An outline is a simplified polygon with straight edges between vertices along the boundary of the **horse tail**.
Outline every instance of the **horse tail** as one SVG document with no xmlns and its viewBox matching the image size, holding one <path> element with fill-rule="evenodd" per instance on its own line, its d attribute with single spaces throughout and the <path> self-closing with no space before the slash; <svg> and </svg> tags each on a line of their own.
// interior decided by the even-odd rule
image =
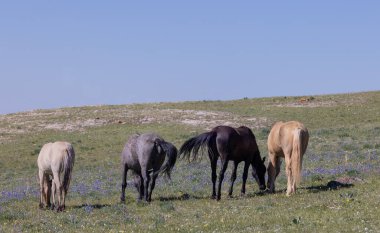
<svg viewBox="0 0 380 233">
<path fill-rule="evenodd" d="M 155 145 L 158 146 L 160 146 L 164 151 L 166 155 L 166 162 L 162 165 L 160 169 L 157 173 L 164 174 L 170 179 L 171 172 L 176 162 L 178 153 L 177 149 L 174 145 L 170 143 L 160 139 L 156 139 L 155 141 Z"/>
<path fill-rule="evenodd" d="M 302 168 L 302 164 L 303 154 L 304 153 L 303 148 L 303 130 L 300 128 L 298 128 L 294 130 L 293 135 L 293 143 L 291 159 L 291 167 L 294 181 L 295 181 L 297 185 L 300 183 L 302 174 L 301 172 Z"/>
<path fill-rule="evenodd" d="M 63 173 L 64 171 L 63 178 L 63 188 L 65 192 L 66 193 L 67 193 L 70 183 L 72 171 L 73 169 L 75 157 L 75 153 L 73 148 L 72 145 L 68 145 L 68 146 L 66 149 L 66 155 L 63 162 Z"/>
<path fill-rule="evenodd" d="M 198 159 L 198 153 L 201 148 L 202 151 L 207 148 L 207 150 L 212 157 L 216 156 L 217 155 L 216 150 L 216 132 L 212 131 L 210 132 L 203 133 L 195 137 L 189 139 L 181 146 L 179 154 L 181 155 L 183 154 L 182 158 L 186 157 L 189 161 L 193 161 Z"/>
</svg>

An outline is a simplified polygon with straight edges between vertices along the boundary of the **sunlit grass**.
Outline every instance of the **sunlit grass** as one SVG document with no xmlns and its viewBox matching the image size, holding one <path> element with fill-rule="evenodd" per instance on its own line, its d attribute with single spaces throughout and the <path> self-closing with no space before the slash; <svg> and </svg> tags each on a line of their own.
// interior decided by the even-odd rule
<svg viewBox="0 0 380 233">
<path fill-rule="evenodd" d="M 315 96 L 311 103 L 318 106 L 307 107 L 291 106 L 299 103 L 300 97 L 249 99 L 230 101 L 208 101 L 177 103 L 165 103 L 141 105 L 89 107 L 39 111 L 38 122 L 27 124 L 26 113 L 12 115 L 15 125 L 1 117 L 0 128 L 9 130 L 1 133 L 0 155 L 0 232 L 81 232 L 146 232 L 150 231 L 167 232 L 334 232 L 379 232 L 380 160 L 380 92 L 343 95 Z M 286 179 L 283 167 L 277 182 L 278 193 L 272 195 L 259 193 L 257 185 L 249 176 L 246 196 L 240 197 L 242 165 L 239 166 L 238 178 L 235 184 L 233 198 L 227 198 L 231 170 L 227 171 L 222 191 L 222 201 L 210 200 L 211 188 L 211 172 L 207 157 L 198 163 L 189 164 L 185 161 L 178 161 L 172 175 L 172 182 L 160 177 L 150 204 L 136 202 L 137 191 L 130 185 L 126 188 L 126 204 L 119 204 L 121 178 L 119 160 L 121 151 L 126 140 L 133 133 L 156 132 L 179 147 L 186 139 L 206 130 L 201 125 L 189 125 L 168 121 L 139 124 L 139 117 L 120 114 L 127 109 L 131 115 L 135 111 L 161 109 L 178 109 L 234 113 L 234 123 L 243 124 L 248 117 L 264 117 L 268 119 L 267 123 L 254 129 L 262 156 L 267 155 L 266 140 L 271 124 L 278 120 L 300 119 L 310 130 L 310 143 L 303 162 L 303 180 L 297 194 L 291 197 L 285 197 Z M 48 141 L 65 140 L 72 143 L 77 154 L 72 181 L 67 200 L 67 210 L 62 213 L 38 209 L 37 157 L 41 146 Z M 82 121 L 96 118 L 103 119 L 107 124 L 70 131 L 44 129 L 38 124 L 47 123 Z M 328 183 L 339 178 L 351 178 L 353 186 L 332 190 Z M 60 115 L 54 115 L 55 111 L 65 112 Z M 22 133 L 18 130 L 30 129 Z"/>
</svg>

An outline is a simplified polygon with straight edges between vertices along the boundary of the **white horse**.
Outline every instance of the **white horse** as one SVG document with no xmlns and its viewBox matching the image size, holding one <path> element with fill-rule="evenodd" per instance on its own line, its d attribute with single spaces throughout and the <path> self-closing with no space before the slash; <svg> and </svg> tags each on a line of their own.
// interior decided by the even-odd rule
<svg viewBox="0 0 380 233">
<path fill-rule="evenodd" d="M 65 199 L 69 186 L 73 167 L 75 158 L 75 153 L 73 148 L 71 144 L 67 142 L 57 142 L 53 143 L 48 143 L 43 146 L 39 154 L 37 162 L 39 170 L 40 190 L 40 202 L 39 207 L 43 208 L 45 204 L 48 207 L 50 207 L 50 200 L 51 192 L 53 195 L 53 202 L 52 209 L 57 206 L 57 211 L 63 211 L 65 208 Z M 56 205 L 55 196 L 58 193 L 58 201 L 57 205 Z M 62 172 L 63 174 L 62 178 L 61 176 Z"/>
</svg>

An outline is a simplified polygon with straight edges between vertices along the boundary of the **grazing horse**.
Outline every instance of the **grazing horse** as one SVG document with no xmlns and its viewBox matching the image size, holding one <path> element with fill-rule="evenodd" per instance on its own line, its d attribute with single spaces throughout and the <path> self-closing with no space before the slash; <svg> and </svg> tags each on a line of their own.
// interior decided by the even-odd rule
<svg viewBox="0 0 380 233">
<path fill-rule="evenodd" d="M 161 173 L 165 173 L 170 178 L 171 171 L 175 164 L 177 157 L 177 148 L 172 144 L 166 141 L 156 134 L 150 133 L 139 135 L 138 134 L 132 135 L 125 145 L 121 155 L 122 175 L 122 183 L 121 202 L 125 202 L 125 191 L 127 184 L 127 171 L 132 170 L 135 174 L 134 183 L 139 193 L 138 199 L 141 201 L 144 195 L 145 201 L 150 202 L 153 189 L 154 189 L 157 176 Z M 167 159 L 165 163 L 164 163 L 166 155 Z"/>
<path fill-rule="evenodd" d="M 69 186 L 73 167 L 75 158 L 75 153 L 73 148 L 71 144 L 67 142 L 56 142 L 54 143 L 48 143 L 43 146 L 39 154 L 37 161 L 39 170 L 40 190 L 40 202 L 39 207 L 42 208 L 45 206 L 50 207 L 50 197 L 53 193 L 53 201 L 52 210 L 57 206 L 57 211 L 63 211 L 65 208 L 65 200 Z M 56 205 L 56 194 L 58 194 L 58 199 Z M 61 173 L 64 175 L 61 178 Z"/>
<path fill-rule="evenodd" d="M 287 183 L 287 196 L 288 196 L 296 192 L 296 185 L 300 183 L 301 178 L 302 160 L 308 144 L 309 136 L 307 128 L 302 123 L 295 121 L 291 121 L 287 122 L 276 122 L 272 128 L 268 137 L 268 143 L 269 163 L 267 168 L 268 174 L 268 184 L 269 192 L 275 192 L 275 180 L 280 171 L 281 162 L 280 158 L 284 156 L 286 165 L 286 172 L 288 180 Z"/>
<path fill-rule="evenodd" d="M 249 167 L 251 164 L 253 170 L 252 174 L 259 185 L 261 190 L 265 190 L 265 175 L 266 169 L 264 163 L 265 158 L 261 159 L 260 153 L 254 135 L 250 129 L 244 126 L 238 128 L 234 128 L 227 126 L 217 126 L 210 131 L 189 139 L 184 143 L 180 149 L 180 154 L 182 154 L 190 160 L 190 156 L 192 152 L 192 160 L 196 160 L 198 155 L 199 149 L 207 149 L 211 165 L 212 174 L 211 176 L 213 185 L 212 186 L 212 198 L 218 200 L 221 198 L 221 187 L 225 172 L 227 168 L 229 159 L 235 162 L 231 178 L 231 183 L 229 191 L 229 196 L 232 196 L 233 189 L 233 185 L 236 179 L 236 173 L 238 165 L 240 162 L 244 161 L 243 183 L 242 185 L 241 194 L 245 194 L 245 188 Z M 219 175 L 218 193 L 216 195 L 215 185 L 217 177 L 216 172 L 217 163 L 219 156 L 221 160 L 221 169 Z"/>
</svg>

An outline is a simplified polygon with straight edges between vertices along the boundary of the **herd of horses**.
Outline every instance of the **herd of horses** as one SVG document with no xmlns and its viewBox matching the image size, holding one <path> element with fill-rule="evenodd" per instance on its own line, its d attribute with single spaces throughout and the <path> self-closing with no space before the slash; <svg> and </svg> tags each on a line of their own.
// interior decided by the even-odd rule
<svg viewBox="0 0 380 233">
<path fill-rule="evenodd" d="M 207 154 L 210 160 L 211 166 L 212 190 L 212 199 L 221 200 L 221 187 L 229 161 L 233 161 L 234 165 L 231 177 L 231 182 L 228 195 L 232 195 L 238 164 L 244 162 L 243 178 L 241 194 L 245 194 L 245 187 L 250 165 L 252 169 L 252 175 L 261 190 L 267 190 L 271 193 L 275 192 L 275 181 L 280 171 L 281 157 L 285 159 L 287 180 L 287 188 L 286 195 L 294 194 L 301 178 L 302 160 L 308 144 L 309 136 L 307 128 L 302 123 L 296 121 L 278 122 L 273 125 L 268 137 L 268 148 L 269 162 L 267 168 L 264 163 L 266 157 L 262 158 L 253 132 L 247 127 L 243 126 L 236 128 L 225 126 L 217 126 L 210 131 L 191 138 L 184 142 L 179 150 L 171 143 L 166 141 L 158 135 L 153 133 L 139 134 L 132 135 L 125 145 L 121 155 L 122 179 L 120 202 L 125 202 L 125 191 L 127 184 L 127 173 L 130 169 L 134 175 L 134 184 L 138 192 L 138 199 L 150 202 L 156 180 L 159 174 L 165 174 L 169 177 L 178 157 L 187 158 L 189 162 L 194 161 L 202 154 Z M 48 207 L 62 212 L 65 208 L 65 200 L 69 186 L 75 158 L 74 150 L 71 144 L 67 142 L 46 143 L 42 148 L 37 159 L 39 169 L 40 189 L 40 197 L 39 208 Z M 217 191 L 215 186 L 217 179 L 217 163 L 220 158 L 221 163 Z M 267 184 L 265 184 L 265 172 L 268 172 Z"/>
</svg>

